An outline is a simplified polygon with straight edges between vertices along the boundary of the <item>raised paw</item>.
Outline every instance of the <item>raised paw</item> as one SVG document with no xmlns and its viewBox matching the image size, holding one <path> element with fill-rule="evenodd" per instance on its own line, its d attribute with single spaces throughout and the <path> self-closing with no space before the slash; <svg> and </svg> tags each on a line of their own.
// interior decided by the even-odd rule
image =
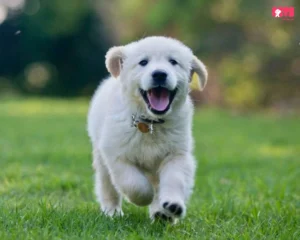
<svg viewBox="0 0 300 240">
<path fill-rule="evenodd" d="M 182 217 L 184 214 L 184 210 L 185 212 L 184 206 L 178 203 L 171 202 L 167 202 L 167 201 L 163 203 L 163 208 L 167 211 L 172 215 L 177 218 Z"/>
</svg>

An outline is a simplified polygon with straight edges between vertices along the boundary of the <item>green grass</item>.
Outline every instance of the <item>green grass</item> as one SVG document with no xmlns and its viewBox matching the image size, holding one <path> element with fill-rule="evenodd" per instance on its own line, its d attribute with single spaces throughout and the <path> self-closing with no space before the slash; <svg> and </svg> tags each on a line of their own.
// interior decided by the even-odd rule
<svg viewBox="0 0 300 240">
<path fill-rule="evenodd" d="M 174 226 L 158 223 L 150 224 L 146 208 L 139 208 L 127 203 L 123 204 L 124 218 L 109 219 L 101 215 L 93 193 L 93 173 L 91 165 L 91 151 L 85 128 L 88 102 L 84 100 L 44 100 L 39 99 L 23 100 L 1 100 L 0 108 L 0 239 L 157 239 L 300 239 L 300 120 L 298 116 L 288 117 L 263 114 L 241 115 L 233 114 L 219 110 L 204 109 L 197 112 L 194 122 L 195 147 L 198 164 L 196 187 L 189 205 L 187 217 L 181 222 Z"/>
</svg>

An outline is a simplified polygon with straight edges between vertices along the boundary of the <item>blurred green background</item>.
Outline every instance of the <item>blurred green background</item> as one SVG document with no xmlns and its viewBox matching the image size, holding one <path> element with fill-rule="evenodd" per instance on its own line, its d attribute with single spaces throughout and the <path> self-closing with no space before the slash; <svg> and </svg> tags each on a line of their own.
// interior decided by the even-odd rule
<svg viewBox="0 0 300 240">
<path fill-rule="evenodd" d="M 285 111 L 292 111 L 300 107 L 300 17 L 298 13 L 300 1 L 286 0 L 251 0 L 199 0 L 187 1 L 123 0 L 99 1 L 68 0 L 0 0 L 0 95 L 5 96 L 14 94 L 62 97 L 90 96 L 101 79 L 108 75 L 104 62 L 104 56 L 109 47 L 130 42 L 151 35 L 163 35 L 177 38 L 192 48 L 197 56 L 208 66 L 209 78 L 207 89 L 203 93 L 193 92 L 193 96 L 197 103 L 245 110 L 263 108 Z M 271 12 L 272 6 L 295 6 L 295 19 L 287 21 L 273 18 Z"/>
</svg>

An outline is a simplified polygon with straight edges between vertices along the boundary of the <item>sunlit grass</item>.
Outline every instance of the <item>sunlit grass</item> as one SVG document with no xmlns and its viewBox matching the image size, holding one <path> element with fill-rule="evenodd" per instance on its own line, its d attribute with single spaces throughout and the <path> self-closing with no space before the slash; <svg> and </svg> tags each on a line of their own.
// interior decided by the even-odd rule
<svg viewBox="0 0 300 240">
<path fill-rule="evenodd" d="M 82 115 L 87 112 L 87 107 L 88 100 L 73 99 L 69 100 L 65 99 L 65 100 L 41 99 L 32 99 L 25 101 L 21 104 L 15 100 L 5 100 L 5 104 L 1 104 L 1 110 L 3 115 L 12 116 L 30 116 L 35 115 L 33 116 L 52 115 L 64 115 L 75 114 Z"/>
<path fill-rule="evenodd" d="M 0 107 L 0 239 L 176 239 L 300 239 L 300 167 L 300 132 L 299 117 L 281 117 L 265 114 L 239 115 L 215 109 L 202 109 L 196 113 L 193 132 L 196 139 L 195 150 L 198 161 L 198 166 L 195 191 L 189 205 L 188 214 L 184 221 L 175 226 L 171 226 L 160 223 L 151 224 L 148 218 L 146 208 L 138 208 L 126 203 L 124 205 L 125 218 L 112 220 L 101 215 L 93 194 L 93 173 L 91 165 L 90 143 L 86 133 L 86 115 L 88 107 L 88 100 L 19 99 L 1 101 Z"/>
<path fill-rule="evenodd" d="M 263 145 L 259 150 L 261 151 L 259 151 L 263 156 L 278 157 L 285 157 L 300 156 L 300 145 L 292 147 L 290 146 L 277 146 L 267 145 Z"/>
</svg>

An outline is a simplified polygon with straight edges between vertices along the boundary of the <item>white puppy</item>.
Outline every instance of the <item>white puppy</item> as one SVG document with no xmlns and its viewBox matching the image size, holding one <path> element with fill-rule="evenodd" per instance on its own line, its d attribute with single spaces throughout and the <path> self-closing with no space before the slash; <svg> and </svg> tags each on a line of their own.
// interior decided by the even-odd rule
<svg viewBox="0 0 300 240">
<path fill-rule="evenodd" d="M 189 96 L 189 83 L 193 73 L 197 74 L 202 90 L 207 82 L 207 72 L 202 62 L 194 56 L 191 50 L 180 42 L 174 39 L 163 37 L 147 37 L 147 38 L 122 46 L 110 48 L 106 56 L 106 67 L 111 74 L 110 78 L 106 79 L 97 90 L 92 100 L 88 116 L 88 132 L 91 139 L 93 151 L 93 165 L 95 169 L 95 191 L 103 212 L 110 216 L 123 214 L 121 207 L 122 196 L 138 206 L 150 205 L 149 210 L 151 219 L 160 218 L 172 221 L 184 216 L 186 212 L 186 203 L 192 191 L 196 166 L 193 154 L 192 123 L 193 105 Z"/>
</svg>

